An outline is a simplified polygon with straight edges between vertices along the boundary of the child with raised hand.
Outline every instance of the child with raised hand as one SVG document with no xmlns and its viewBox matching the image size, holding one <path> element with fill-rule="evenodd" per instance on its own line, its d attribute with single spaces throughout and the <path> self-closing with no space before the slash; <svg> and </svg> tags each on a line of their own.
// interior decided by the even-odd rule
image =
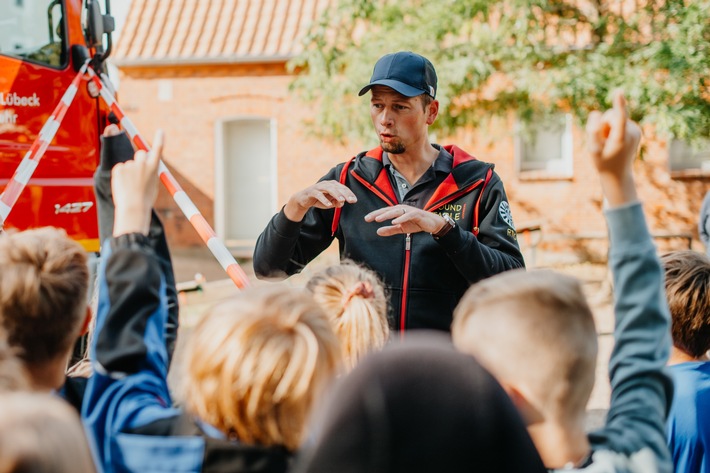
<svg viewBox="0 0 710 473">
<path fill-rule="evenodd" d="M 607 207 L 605 214 L 609 229 L 611 266 L 615 291 L 615 344 L 609 367 L 612 392 L 606 426 L 588 435 L 584 431 L 585 408 L 593 385 L 597 348 L 593 317 L 577 280 L 548 271 L 510 272 L 491 278 L 472 287 L 456 309 L 453 330 L 454 342 L 460 350 L 473 354 L 499 379 L 526 420 L 530 434 L 546 466 L 551 469 L 597 472 L 672 472 L 669 452 L 665 442 L 665 420 L 672 397 L 672 384 L 663 371 L 670 352 L 669 314 L 663 291 L 663 273 L 636 191 L 633 175 L 633 163 L 641 135 L 639 127 L 628 119 L 624 96 L 616 93 L 611 111 L 590 114 L 587 126 L 588 147 L 599 176 Z"/>
<path fill-rule="evenodd" d="M 369 352 L 381 349 L 389 338 L 389 328 L 387 318 L 387 300 L 382 283 L 374 272 L 350 260 L 344 260 L 339 264 L 327 267 L 313 275 L 306 284 L 306 288 L 326 312 L 341 343 L 345 364 L 350 370 Z"/>
<path fill-rule="evenodd" d="M 147 238 L 151 217 L 151 208 L 157 194 L 157 172 L 162 146 L 162 135 L 158 134 L 151 153 L 137 152 L 134 159 L 113 167 L 111 185 L 115 206 L 113 236 L 104 246 L 104 258 L 100 272 L 100 299 L 92 354 L 95 372 L 88 384 L 82 413 L 98 463 L 105 471 L 185 471 L 286 472 L 292 454 L 305 436 L 305 420 L 321 389 L 334 374 L 340 360 L 340 347 L 324 313 L 307 293 L 282 286 L 246 291 L 208 311 L 186 344 L 186 410 L 174 408 L 167 382 L 166 324 L 168 319 L 164 273 Z"/>
</svg>

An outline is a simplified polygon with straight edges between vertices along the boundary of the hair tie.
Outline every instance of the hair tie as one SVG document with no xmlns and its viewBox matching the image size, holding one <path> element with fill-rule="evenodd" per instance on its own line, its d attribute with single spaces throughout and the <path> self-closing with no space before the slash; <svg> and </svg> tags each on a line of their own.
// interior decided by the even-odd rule
<svg viewBox="0 0 710 473">
<path fill-rule="evenodd" d="M 365 281 L 361 281 L 356 284 L 350 291 L 343 295 L 342 301 L 342 305 L 343 309 L 348 305 L 350 301 L 354 296 L 359 295 L 366 299 L 374 298 L 374 292 L 372 286 L 369 282 Z"/>
</svg>

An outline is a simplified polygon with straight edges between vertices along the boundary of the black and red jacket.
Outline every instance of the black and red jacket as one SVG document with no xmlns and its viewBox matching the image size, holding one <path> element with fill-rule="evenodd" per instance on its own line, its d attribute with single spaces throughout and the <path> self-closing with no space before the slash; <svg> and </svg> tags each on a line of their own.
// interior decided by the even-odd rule
<svg viewBox="0 0 710 473">
<path fill-rule="evenodd" d="M 357 197 L 357 204 L 347 204 L 338 210 L 310 208 L 302 222 L 289 221 L 282 211 L 273 217 L 256 242 L 253 262 L 256 275 L 261 278 L 284 278 L 301 271 L 303 267 L 329 246 L 334 238 L 338 239 L 341 258 L 349 258 L 370 267 L 380 275 L 388 291 L 390 304 L 390 325 L 393 329 L 428 328 L 449 331 L 454 307 L 472 283 L 507 270 L 525 267 L 517 241 L 503 184 L 490 163 L 482 162 L 455 146 L 445 146 L 453 158 L 452 171 L 438 186 L 424 209 L 441 214 L 446 212 L 458 225 L 438 241 L 425 232 L 385 237 L 376 234 L 377 229 L 390 223 L 368 223 L 364 221 L 365 215 L 384 206 L 393 206 L 399 203 L 398 195 L 391 185 L 388 171 L 383 165 L 381 148 L 362 153 L 349 162 L 339 164 L 320 180 L 337 180 L 348 186 Z"/>
</svg>

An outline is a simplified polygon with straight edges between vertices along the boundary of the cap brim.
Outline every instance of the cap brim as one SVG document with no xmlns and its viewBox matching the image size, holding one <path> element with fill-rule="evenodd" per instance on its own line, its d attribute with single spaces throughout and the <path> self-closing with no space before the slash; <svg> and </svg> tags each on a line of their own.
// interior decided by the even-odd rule
<svg viewBox="0 0 710 473">
<path fill-rule="evenodd" d="M 401 94 L 408 97 L 412 97 L 427 93 L 427 91 L 417 88 L 396 80 L 388 79 L 381 79 L 373 82 L 362 88 L 358 94 L 360 97 L 366 93 L 374 86 L 380 85 L 389 87 Z"/>
</svg>

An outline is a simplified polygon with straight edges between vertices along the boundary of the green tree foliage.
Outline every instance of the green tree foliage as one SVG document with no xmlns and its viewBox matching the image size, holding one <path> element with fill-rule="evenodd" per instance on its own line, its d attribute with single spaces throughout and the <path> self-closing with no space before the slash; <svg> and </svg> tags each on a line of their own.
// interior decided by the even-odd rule
<svg viewBox="0 0 710 473">
<path fill-rule="evenodd" d="M 592 109 L 609 107 L 612 89 L 624 88 L 635 120 L 656 125 L 656 130 L 693 142 L 710 135 L 710 0 L 504 0 L 337 0 L 307 36 L 304 52 L 290 63 L 299 73 L 292 87 L 315 106 L 318 114 L 311 124 L 317 134 L 341 139 L 370 137 L 372 133 L 364 97 L 357 97 L 357 91 L 368 82 L 376 59 L 389 52 L 409 49 L 428 57 L 438 70 L 440 90 L 437 94 L 442 106 L 436 125 L 445 135 L 462 126 L 479 126 L 493 117 L 514 114 L 525 124 L 542 123 L 545 118 L 562 112 L 573 114 L 580 123 Z"/>
</svg>

